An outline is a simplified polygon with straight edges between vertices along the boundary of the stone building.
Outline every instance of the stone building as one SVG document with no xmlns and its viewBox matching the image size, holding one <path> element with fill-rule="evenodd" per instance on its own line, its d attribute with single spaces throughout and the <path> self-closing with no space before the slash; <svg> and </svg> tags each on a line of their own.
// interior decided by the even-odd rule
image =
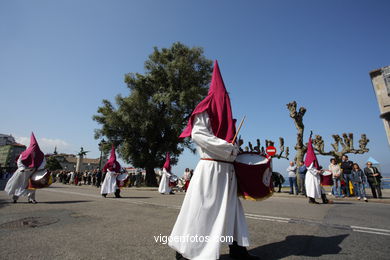
<svg viewBox="0 0 390 260">
<path fill-rule="evenodd" d="M 0 167 L 4 168 L 8 168 L 9 171 L 15 171 L 17 168 L 17 159 L 22 152 L 26 150 L 26 146 L 23 145 L 18 143 L 14 143 L 12 144 L 0 146 Z"/>
<path fill-rule="evenodd" d="M 13 136 L 11 135 L 0 134 L 0 146 L 8 145 L 11 144 L 16 143 L 16 142 Z"/>
<path fill-rule="evenodd" d="M 46 155 L 52 157 L 53 155 L 60 164 L 63 170 L 74 171 L 76 170 L 77 160 L 77 156 L 72 154 L 66 154 L 60 153 L 62 154 L 56 154 Z M 97 159 L 91 158 L 83 158 L 81 168 L 80 166 L 80 171 L 89 170 L 99 169 L 99 166 L 100 158 L 95 158 Z M 103 167 L 107 160 L 106 159 L 102 159 L 101 163 L 101 167 Z"/>
<path fill-rule="evenodd" d="M 370 72 L 370 76 L 377 99 L 379 107 L 380 113 L 380 117 L 383 121 L 389 145 L 390 145 L 390 65 Z"/>
<path fill-rule="evenodd" d="M 16 143 L 15 139 L 10 135 L 0 134 L 0 168 L 4 168 L 8 171 L 12 172 L 16 170 L 17 168 L 16 161 L 19 156 L 26 148 L 26 146 L 18 143 Z"/>
</svg>

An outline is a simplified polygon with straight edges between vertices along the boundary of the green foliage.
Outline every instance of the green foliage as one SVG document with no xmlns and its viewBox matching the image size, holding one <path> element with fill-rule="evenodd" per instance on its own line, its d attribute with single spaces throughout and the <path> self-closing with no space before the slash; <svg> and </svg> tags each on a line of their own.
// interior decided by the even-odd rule
<svg viewBox="0 0 390 260">
<path fill-rule="evenodd" d="M 145 168 L 147 172 L 146 180 L 148 185 L 155 185 L 155 178 L 153 169 L 162 166 L 165 160 L 165 152 L 171 152 L 171 162 L 175 164 L 179 155 L 183 152 L 184 146 L 193 149 L 188 140 L 180 141 L 178 137 L 186 125 L 190 115 L 195 107 L 206 95 L 211 77 L 212 61 L 205 58 L 203 54 L 203 49 L 198 47 L 190 48 L 180 43 L 174 43 L 171 47 L 159 49 L 155 47 L 153 52 L 145 63 L 145 71 L 144 75 L 137 73 L 129 73 L 125 75 L 125 82 L 130 90 L 130 95 L 126 97 L 116 96 L 116 108 L 107 100 L 103 100 L 103 106 L 98 108 L 98 114 L 92 118 L 100 124 L 102 128 L 95 131 L 95 138 L 105 137 L 118 148 L 120 156 L 127 162 L 138 168 Z"/>
<path fill-rule="evenodd" d="M 47 157 L 49 158 L 47 159 L 45 168 L 49 170 L 50 171 L 61 170 L 62 168 L 62 167 L 58 161 L 55 157 L 56 156 L 49 156 L 51 157 Z"/>
</svg>

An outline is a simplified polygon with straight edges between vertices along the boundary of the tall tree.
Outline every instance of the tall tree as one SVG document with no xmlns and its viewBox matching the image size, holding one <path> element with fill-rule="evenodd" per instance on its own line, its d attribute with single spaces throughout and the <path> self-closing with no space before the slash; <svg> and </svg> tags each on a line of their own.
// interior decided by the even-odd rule
<svg viewBox="0 0 390 260">
<path fill-rule="evenodd" d="M 47 160 L 45 168 L 49 170 L 50 171 L 61 170 L 62 168 L 62 167 L 58 161 L 55 157 L 55 155 L 53 156 L 51 156 L 47 158 Z"/>
<path fill-rule="evenodd" d="M 103 106 L 98 108 L 98 114 L 92 117 L 101 125 L 101 129 L 95 130 L 95 138 L 105 137 L 118 148 L 119 155 L 124 161 L 131 163 L 134 167 L 146 169 L 146 185 L 151 186 L 157 186 L 154 169 L 163 165 L 166 152 L 170 152 L 173 165 L 186 146 L 193 150 L 189 140 L 180 141 L 178 137 L 185 126 L 195 106 L 206 96 L 211 75 L 212 67 L 212 61 L 207 59 L 203 54 L 203 49 L 198 47 L 190 48 L 178 42 L 169 47 L 160 50 L 156 47 L 145 63 L 145 71 L 144 75 L 137 73 L 129 73 L 125 75 L 125 82 L 130 91 L 129 96 L 125 97 L 118 95 L 116 99 L 116 108 L 107 100 L 103 100 Z"/>
</svg>

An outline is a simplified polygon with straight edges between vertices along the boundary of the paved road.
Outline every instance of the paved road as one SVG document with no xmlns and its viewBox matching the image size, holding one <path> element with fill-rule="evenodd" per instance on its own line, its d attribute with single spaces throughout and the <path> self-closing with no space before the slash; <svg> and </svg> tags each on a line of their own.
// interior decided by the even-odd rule
<svg viewBox="0 0 390 260">
<path fill-rule="evenodd" d="M 123 199 L 108 198 L 104 199 L 99 194 L 97 188 L 86 186 L 77 187 L 59 184 L 54 184 L 49 188 L 37 191 L 37 200 L 41 203 L 34 205 L 26 203 L 26 198 L 21 198 L 17 204 L 11 204 L 4 191 L 0 191 L 0 236 L 3 240 L 0 244 L 0 259 L 174 259 L 174 253 L 166 244 L 154 242 L 156 237 L 169 235 L 178 213 L 184 194 L 168 195 L 161 195 L 152 189 L 139 189 L 129 188 L 122 191 Z M 299 196 L 283 194 L 276 194 L 267 200 L 261 202 L 243 201 L 251 238 L 250 251 L 264 259 L 303 259 L 315 257 L 322 259 L 390 259 L 390 198 L 385 199 L 378 203 L 371 200 L 367 203 L 351 199 L 337 200 L 333 205 L 309 205 L 306 199 Z M 228 246 L 223 246 L 221 259 L 228 259 Z"/>
</svg>

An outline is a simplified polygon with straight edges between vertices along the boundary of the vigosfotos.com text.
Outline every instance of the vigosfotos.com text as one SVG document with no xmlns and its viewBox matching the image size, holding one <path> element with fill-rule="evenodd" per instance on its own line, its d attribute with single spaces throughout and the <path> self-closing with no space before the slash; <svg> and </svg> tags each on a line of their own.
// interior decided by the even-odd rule
<svg viewBox="0 0 390 260">
<path fill-rule="evenodd" d="M 191 243 L 206 243 L 214 241 L 216 242 L 225 243 L 233 243 L 233 236 L 202 236 L 196 235 L 192 236 L 188 235 L 184 236 L 171 236 L 161 235 L 161 234 L 157 236 L 153 236 L 156 243 L 166 244 L 169 242 Z"/>
</svg>

